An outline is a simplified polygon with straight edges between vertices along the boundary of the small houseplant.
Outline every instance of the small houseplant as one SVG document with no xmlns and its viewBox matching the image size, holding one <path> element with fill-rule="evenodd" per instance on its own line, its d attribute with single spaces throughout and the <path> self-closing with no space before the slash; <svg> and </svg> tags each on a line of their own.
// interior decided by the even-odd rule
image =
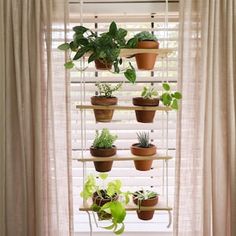
<svg viewBox="0 0 236 236">
<path fill-rule="evenodd" d="M 143 31 L 137 34 L 127 42 L 127 46 L 132 48 L 149 49 L 158 49 L 159 47 L 159 43 L 155 35 L 152 34 L 146 31 Z M 155 64 L 156 59 L 157 55 L 156 53 L 139 53 L 141 54 L 136 54 L 135 56 L 138 69 L 143 70 L 152 70 Z"/>
<path fill-rule="evenodd" d="M 181 93 L 177 91 L 175 92 L 171 91 L 171 88 L 169 84 L 167 83 L 163 83 L 162 86 L 164 91 L 160 97 L 160 101 L 162 102 L 164 106 L 170 107 L 175 110 L 178 110 L 179 108 L 179 100 L 182 99 L 182 95 Z"/>
<path fill-rule="evenodd" d="M 97 183 L 96 179 L 93 175 L 89 175 L 85 183 L 84 188 L 80 195 L 85 200 L 92 198 L 93 203 L 91 207 L 93 211 L 97 212 L 99 220 L 111 220 L 112 224 L 104 228 L 108 230 L 112 230 L 116 234 L 118 235 L 123 233 L 125 228 L 124 221 L 126 214 L 125 206 L 129 201 L 129 192 L 122 192 L 121 190 L 122 184 L 120 180 L 114 180 L 105 184 L 105 180 L 107 179 L 108 175 L 104 173 L 97 176 L 100 181 L 102 181 L 102 187 Z M 119 197 L 123 196 L 123 198 Z"/>
<path fill-rule="evenodd" d="M 150 143 L 149 134 L 148 132 L 139 132 L 138 134 L 137 132 L 138 143 L 133 144 L 131 147 L 131 152 L 133 155 L 140 156 L 151 156 L 156 154 L 156 147 L 155 145 Z M 152 165 L 153 160 L 138 160 L 134 160 L 135 167 L 137 170 L 144 171 L 150 170 Z M 138 157 L 136 158 L 138 159 Z"/>
<path fill-rule="evenodd" d="M 113 95 L 114 92 L 119 90 L 122 86 L 122 83 L 116 84 L 118 85 L 112 86 L 111 84 L 105 83 L 96 83 L 95 85 L 97 88 L 96 96 L 91 97 L 91 104 L 94 105 L 108 106 L 111 105 L 117 105 L 118 100 L 116 96 L 115 98 Z M 107 110 L 101 109 L 94 109 L 95 118 L 97 122 L 110 122 L 112 119 L 114 111 L 113 109 L 105 109 Z"/>
<path fill-rule="evenodd" d="M 99 131 L 96 131 L 96 135 L 92 145 L 90 148 L 90 152 L 92 156 L 97 157 L 109 157 L 115 155 L 117 150 L 115 146 L 113 144 L 117 138 L 117 136 L 115 135 L 110 134 L 109 130 L 105 128 L 103 129 L 102 130 L 100 134 Z M 95 161 L 94 164 L 96 171 L 101 172 L 106 172 L 110 171 L 112 167 L 113 161 Z"/>
<path fill-rule="evenodd" d="M 142 91 L 141 96 L 142 97 L 137 97 L 133 98 L 133 105 L 138 106 L 158 106 L 159 104 L 159 98 L 157 98 L 158 94 L 157 90 L 155 88 L 151 87 L 150 88 L 145 86 Z M 145 123 L 149 123 L 153 122 L 153 121 L 155 114 L 156 111 L 154 110 L 144 111 L 146 110 L 135 110 L 136 116 L 137 121 L 140 122 Z"/>
<path fill-rule="evenodd" d="M 59 50 L 69 51 L 69 60 L 65 63 L 65 67 L 68 69 L 74 68 L 75 64 L 74 62 L 78 60 L 82 57 L 89 54 L 88 63 L 95 61 L 95 65 L 97 69 L 104 70 L 109 70 L 116 73 L 124 72 L 125 77 L 131 82 L 134 83 L 136 79 L 136 75 L 135 70 L 129 62 L 129 67 L 123 70 L 119 67 L 123 64 L 123 60 L 120 57 L 120 50 L 126 47 L 126 40 L 127 30 L 121 28 L 117 28 L 117 24 L 113 21 L 110 25 L 108 31 L 98 35 L 91 30 L 83 26 L 77 26 L 73 27 L 74 34 L 73 39 L 70 43 L 64 43 L 58 46 Z M 72 55 L 74 51 L 74 57 Z"/>
<path fill-rule="evenodd" d="M 137 211 L 138 218 L 142 220 L 151 220 L 153 217 L 155 210 L 146 210 L 144 211 L 140 210 L 141 207 L 154 207 L 158 202 L 158 195 L 156 192 L 147 190 L 141 190 L 133 193 L 133 201 L 138 207 L 139 208 Z"/>
</svg>

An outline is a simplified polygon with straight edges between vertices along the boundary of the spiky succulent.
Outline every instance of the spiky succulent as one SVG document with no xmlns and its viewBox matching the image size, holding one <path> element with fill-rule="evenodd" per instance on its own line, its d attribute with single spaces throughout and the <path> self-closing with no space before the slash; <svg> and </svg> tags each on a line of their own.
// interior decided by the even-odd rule
<svg viewBox="0 0 236 236">
<path fill-rule="evenodd" d="M 147 132 L 140 132 L 138 133 L 137 134 L 138 141 L 139 143 L 139 147 L 141 147 L 146 148 L 150 146 L 149 135 L 149 133 Z"/>
</svg>

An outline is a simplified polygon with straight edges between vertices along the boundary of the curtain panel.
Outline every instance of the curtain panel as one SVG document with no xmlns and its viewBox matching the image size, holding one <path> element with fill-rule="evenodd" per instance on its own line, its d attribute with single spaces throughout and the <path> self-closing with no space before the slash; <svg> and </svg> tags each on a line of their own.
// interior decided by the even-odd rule
<svg viewBox="0 0 236 236">
<path fill-rule="evenodd" d="M 54 40 L 59 37 L 65 39 L 68 12 L 66 0 L 10 0 L 4 1 L 0 0 L 0 47 L 1 51 L 0 60 L 0 66 L 1 76 L 0 80 L 1 100 L 0 107 L 1 117 L 0 126 L 1 130 L 0 143 L 1 158 L 0 185 L 1 192 L 0 197 L 0 235 L 7 236 L 59 236 L 72 235 L 71 170 L 70 120 L 69 93 L 69 78 L 63 67 L 65 55 L 57 51 Z M 54 33 L 55 29 L 60 29 L 58 33 Z"/>
<path fill-rule="evenodd" d="M 235 138 L 236 86 L 236 2 L 232 0 L 180 0 L 180 23 L 179 36 L 180 40 L 179 55 L 179 88 L 183 94 L 182 108 L 179 114 L 176 171 L 176 181 L 174 221 L 174 235 L 219 236 L 231 236 L 236 235 L 236 148 Z"/>
</svg>

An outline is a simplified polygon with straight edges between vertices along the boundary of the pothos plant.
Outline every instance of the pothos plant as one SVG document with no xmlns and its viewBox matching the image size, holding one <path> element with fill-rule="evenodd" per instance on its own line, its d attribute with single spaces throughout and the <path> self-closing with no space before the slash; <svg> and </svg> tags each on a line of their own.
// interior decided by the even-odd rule
<svg viewBox="0 0 236 236">
<path fill-rule="evenodd" d="M 119 73 L 123 72 L 126 78 L 132 83 L 134 83 L 136 79 L 136 73 L 134 68 L 130 62 L 129 65 L 126 69 L 122 70 L 120 67 L 123 63 L 123 59 L 119 56 L 121 49 L 127 47 L 125 38 L 127 34 L 127 30 L 122 28 L 118 28 L 114 20 L 109 27 L 109 31 L 98 35 L 91 30 L 83 26 L 77 26 L 73 27 L 74 34 L 71 42 L 67 42 L 60 45 L 57 47 L 61 50 L 69 52 L 69 60 L 65 63 L 65 67 L 68 69 L 74 68 L 75 64 L 74 62 L 78 60 L 82 57 L 87 53 L 91 53 L 88 59 L 88 64 L 96 60 L 97 60 L 106 65 L 112 64 L 114 69 L 112 72 L 115 73 Z M 74 52 L 74 56 L 72 56 L 72 52 Z"/>
<path fill-rule="evenodd" d="M 114 233 L 118 235 L 123 233 L 125 228 L 124 221 L 126 214 L 125 205 L 128 204 L 130 192 L 122 192 L 121 190 L 122 184 L 120 180 L 114 180 L 105 184 L 105 180 L 106 180 L 108 176 L 105 172 L 96 177 L 101 180 L 102 184 L 100 185 L 97 183 L 96 178 L 92 175 L 88 176 L 84 186 L 84 190 L 80 194 L 83 199 L 87 200 L 88 198 L 92 198 L 95 194 L 102 199 L 107 200 L 111 200 L 102 205 L 103 206 L 98 205 L 94 202 L 90 209 L 98 213 L 100 220 L 106 220 L 111 219 L 111 225 L 104 227 L 102 227 L 108 230 L 112 230 Z M 119 199 L 115 197 L 117 195 Z"/>
<path fill-rule="evenodd" d="M 172 92 L 171 89 L 170 85 L 167 83 L 163 83 L 162 86 L 164 90 L 164 91 L 160 97 L 160 99 L 163 104 L 164 105 L 172 108 L 173 109 L 178 110 L 179 106 L 179 100 L 182 99 L 182 94 L 180 92 L 176 91 L 177 92 Z"/>
</svg>

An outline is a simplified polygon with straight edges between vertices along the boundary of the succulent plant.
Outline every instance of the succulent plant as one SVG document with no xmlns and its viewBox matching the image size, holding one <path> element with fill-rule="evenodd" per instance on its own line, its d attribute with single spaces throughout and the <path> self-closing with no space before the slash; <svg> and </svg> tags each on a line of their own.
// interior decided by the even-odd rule
<svg viewBox="0 0 236 236">
<path fill-rule="evenodd" d="M 111 84 L 107 83 L 97 83 L 94 85 L 98 88 L 98 92 L 99 96 L 112 97 L 112 93 L 119 90 L 122 86 L 122 83 L 118 83 L 117 85 L 113 86 Z"/>
<path fill-rule="evenodd" d="M 149 137 L 149 133 L 147 132 L 139 132 L 138 134 L 137 132 L 137 136 L 139 143 L 139 147 L 141 147 L 146 148 L 150 146 Z"/>
</svg>

